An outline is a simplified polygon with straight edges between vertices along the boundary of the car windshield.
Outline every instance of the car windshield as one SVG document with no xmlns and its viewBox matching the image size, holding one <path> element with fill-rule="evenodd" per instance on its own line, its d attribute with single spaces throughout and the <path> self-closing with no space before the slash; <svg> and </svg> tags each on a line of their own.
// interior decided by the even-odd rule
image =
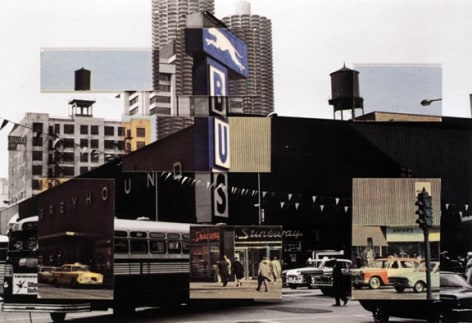
<svg viewBox="0 0 472 323">
<path fill-rule="evenodd" d="M 386 268 L 387 266 L 387 261 L 383 260 L 378 260 L 373 263 L 371 267 L 378 268 Z"/>
<path fill-rule="evenodd" d="M 72 271 L 89 271 L 89 268 L 86 266 L 74 266 L 72 269 Z"/>
<path fill-rule="evenodd" d="M 440 276 L 440 287 L 455 287 L 472 288 L 472 286 L 468 284 L 466 280 L 461 276 L 457 274 L 447 274 L 441 273 Z"/>
</svg>

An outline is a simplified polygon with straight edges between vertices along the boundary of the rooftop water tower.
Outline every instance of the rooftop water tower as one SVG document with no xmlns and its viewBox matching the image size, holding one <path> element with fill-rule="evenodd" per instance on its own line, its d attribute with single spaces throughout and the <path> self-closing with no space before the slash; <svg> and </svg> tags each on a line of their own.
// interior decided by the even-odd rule
<svg viewBox="0 0 472 323">
<path fill-rule="evenodd" d="M 75 86 L 74 90 L 77 91 L 89 91 L 91 86 L 90 87 L 91 81 L 91 71 L 87 70 L 86 69 L 82 67 L 81 69 L 75 71 Z"/>
<path fill-rule="evenodd" d="M 86 99 L 80 99 L 74 98 L 69 101 L 70 107 L 70 115 L 73 116 L 88 117 L 92 117 L 93 115 L 92 111 L 92 107 L 95 102 L 94 100 Z M 91 71 L 84 69 L 86 68 L 82 68 L 74 72 L 75 76 L 75 82 L 74 87 L 75 91 L 90 91 L 90 87 Z"/>
<path fill-rule="evenodd" d="M 359 77 L 358 79 L 359 72 L 348 68 L 344 65 L 341 69 L 330 74 L 331 80 L 332 97 L 329 101 L 329 105 L 333 105 L 333 118 L 336 119 L 336 112 L 341 110 L 341 120 L 344 120 L 344 110 L 351 110 L 351 118 L 355 119 L 356 115 L 355 114 L 356 109 L 361 109 L 363 115 L 364 114 L 363 105 L 363 99 L 359 93 Z"/>
</svg>

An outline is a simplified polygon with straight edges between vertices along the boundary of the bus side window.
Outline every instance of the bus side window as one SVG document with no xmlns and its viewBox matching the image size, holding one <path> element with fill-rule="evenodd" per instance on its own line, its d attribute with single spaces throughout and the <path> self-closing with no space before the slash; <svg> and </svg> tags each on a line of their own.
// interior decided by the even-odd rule
<svg viewBox="0 0 472 323">
<path fill-rule="evenodd" d="M 145 239 L 130 239 L 130 249 L 131 253 L 138 253 L 142 254 L 144 253 L 148 253 L 148 247 L 147 240 Z"/>
<path fill-rule="evenodd" d="M 169 233 L 167 234 L 168 240 L 168 253 L 171 254 L 177 254 L 181 253 L 180 235 L 177 233 Z"/>
<path fill-rule="evenodd" d="M 166 248 L 165 241 L 161 240 L 150 240 L 150 252 L 152 253 L 156 253 L 161 254 L 166 252 Z"/>
<path fill-rule="evenodd" d="M 180 241 L 168 241 L 168 253 L 171 254 L 177 254 L 181 253 L 180 245 Z"/>
<path fill-rule="evenodd" d="M 117 253 L 125 253 L 127 254 L 129 252 L 128 247 L 128 241 L 127 239 L 119 238 L 115 238 L 114 241 L 114 252 Z"/>
<path fill-rule="evenodd" d="M 189 248 L 190 236 L 187 234 L 183 234 L 182 237 L 182 250 L 184 254 L 189 254 Z"/>
</svg>

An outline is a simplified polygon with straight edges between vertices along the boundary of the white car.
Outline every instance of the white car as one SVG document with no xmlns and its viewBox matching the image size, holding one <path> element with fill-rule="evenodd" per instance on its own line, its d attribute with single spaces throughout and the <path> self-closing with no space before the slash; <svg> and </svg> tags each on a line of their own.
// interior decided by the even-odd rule
<svg viewBox="0 0 472 323">
<path fill-rule="evenodd" d="M 285 278 L 285 285 L 288 285 L 290 288 L 295 289 L 298 287 L 307 287 L 310 289 L 316 288 L 318 287 L 315 281 L 316 276 L 328 274 L 332 272 L 334 263 L 334 258 L 329 258 L 325 257 L 327 258 L 313 260 L 312 264 L 305 267 L 287 270 L 282 274 Z M 351 261 L 347 259 L 337 259 L 337 263 L 338 262 L 342 263 L 342 268 L 349 268 L 351 264 Z"/>
<path fill-rule="evenodd" d="M 424 262 L 412 272 L 400 274 L 393 276 L 389 276 L 388 281 L 390 286 L 392 284 L 397 292 L 404 292 L 404 290 L 408 288 L 412 288 L 414 292 L 420 293 L 426 291 L 427 282 L 426 279 L 426 266 Z M 439 289 L 440 280 L 439 265 L 440 265 L 439 261 L 431 261 L 431 289 Z"/>
</svg>

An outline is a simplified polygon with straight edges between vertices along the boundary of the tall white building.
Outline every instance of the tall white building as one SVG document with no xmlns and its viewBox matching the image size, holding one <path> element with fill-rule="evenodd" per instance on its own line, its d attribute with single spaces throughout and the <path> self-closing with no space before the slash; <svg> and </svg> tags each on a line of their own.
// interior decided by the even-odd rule
<svg viewBox="0 0 472 323">
<path fill-rule="evenodd" d="M 242 110 L 242 114 L 265 116 L 274 111 L 274 92 L 273 69 L 272 34 L 272 27 L 271 20 L 265 17 L 257 15 L 252 15 L 249 1 L 240 1 L 236 3 L 236 14 L 222 19 L 229 29 L 246 43 L 248 56 L 248 69 L 249 75 L 247 79 L 234 80 L 230 80 L 230 87 L 229 92 L 231 96 L 243 97 Z"/>
</svg>

